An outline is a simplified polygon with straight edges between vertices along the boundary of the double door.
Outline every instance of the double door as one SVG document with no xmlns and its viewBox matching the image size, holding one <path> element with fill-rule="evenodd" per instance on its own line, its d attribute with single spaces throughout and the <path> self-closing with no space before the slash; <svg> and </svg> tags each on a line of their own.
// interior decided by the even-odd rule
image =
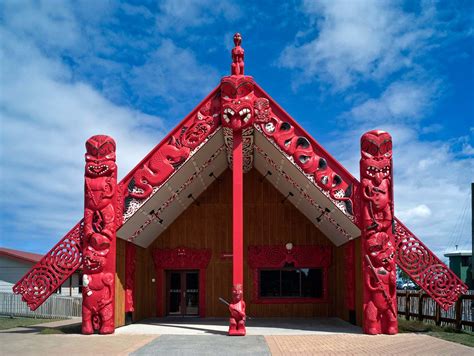
<svg viewBox="0 0 474 356">
<path fill-rule="evenodd" d="M 195 316 L 199 315 L 199 271 L 167 271 L 167 314 L 171 316 Z"/>
</svg>

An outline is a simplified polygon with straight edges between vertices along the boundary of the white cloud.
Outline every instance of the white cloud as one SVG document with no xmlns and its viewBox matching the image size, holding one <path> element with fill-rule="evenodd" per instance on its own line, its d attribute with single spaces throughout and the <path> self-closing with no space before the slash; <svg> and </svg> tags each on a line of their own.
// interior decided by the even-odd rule
<svg viewBox="0 0 474 356">
<path fill-rule="evenodd" d="M 83 179 L 85 140 L 96 133 L 109 134 L 117 140 L 119 175 L 124 176 L 163 136 L 163 123 L 160 117 L 147 115 L 131 109 L 113 104 L 87 83 L 73 80 L 73 72 L 55 56 L 37 45 L 33 36 L 26 36 L 13 25 L 13 29 L 6 27 L 1 28 L 2 45 L 0 49 L 1 71 L 0 91 L 1 139 L 0 161 L 1 181 L 1 200 L 3 212 L 2 230 L 12 232 L 10 236 L 2 235 L 2 242 L 15 243 L 26 250 L 32 249 L 42 253 L 50 248 L 83 215 Z M 54 15 L 48 24 L 41 30 L 46 42 L 55 40 L 56 32 L 45 29 L 56 24 Z M 64 38 L 74 38 L 67 31 L 75 32 L 76 26 L 63 26 Z M 38 23 L 45 23 L 45 19 L 38 19 Z M 62 27 L 62 17 L 58 24 Z"/>
<path fill-rule="evenodd" d="M 402 121 L 411 122 L 415 122 L 425 117 L 430 110 L 437 95 L 437 85 L 432 83 L 419 83 L 407 81 L 393 82 L 378 98 L 372 98 L 352 108 L 349 112 L 344 114 L 343 116 L 352 120 L 360 122 L 378 123 L 379 122 L 398 122 Z"/>
<path fill-rule="evenodd" d="M 165 0 L 160 3 L 160 13 L 156 18 L 156 23 L 159 30 L 164 33 L 169 33 L 175 31 L 181 32 L 185 29 L 213 23 L 216 18 L 223 18 L 229 21 L 237 21 L 241 16 L 241 10 L 232 1 L 224 0 L 217 1 L 207 0 L 182 0 L 178 1 L 172 0 Z"/>
<path fill-rule="evenodd" d="M 131 82 L 141 97 L 145 99 L 159 96 L 168 101 L 175 103 L 186 102 L 192 99 L 202 99 L 218 82 L 219 77 L 217 71 L 213 68 L 207 65 L 200 64 L 191 50 L 178 47 L 170 40 L 166 39 L 161 44 L 155 51 L 150 54 L 147 60 L 143 65 L 133 68 L 131 75 Z"/>
<path fill-rule="evenodd" d="M 402 220 L 405 224 L 410 224 L 410 223 L 419 219 L 421 220 L 425 220 L 430 217 L 432 213 L 429 207 L 424 204 L 420 204 L 412 208 L 405 210 L 404 211 L 399 209 L 398 216 L 398 218 Z"/>
<path fill-rule="evenodd" d="M 320 79 L 331 84 L 334 90 L 344 90 L 362 80 L 382 78 L 401 69 L 414 68 L 414 58 L 427 49 L 427 40 L 434 36 L 434 31 L 427 25 L 432 18 L 432 7 L 423 8 L 420 16 L 416 17 L 403 11 L 397 3 L 382 1 L 351 1 L 343 0 L 318 2 L 307 0 L 303 2 L 303 11 L 310 21 L 313 37 L 303 36 L 303 40 L 297 37 L 294 43 L 285 48 L 278 61 L 280 66 L 295 69 L 300 73 L 296 80 L 296 85 Z"/>
</svg>

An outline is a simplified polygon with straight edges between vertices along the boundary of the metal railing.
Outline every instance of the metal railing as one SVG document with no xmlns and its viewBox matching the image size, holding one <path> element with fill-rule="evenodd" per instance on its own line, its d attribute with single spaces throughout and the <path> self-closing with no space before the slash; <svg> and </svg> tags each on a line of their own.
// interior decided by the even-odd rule
<svg viewBox="0 0 474 356">
<path fill-rule="evenodd" d="M 22 301 L 21 295 L 17 295 L 12 293 L 0 292 L 0 315 L 32 317 L 41 318 L 58 318 L 81 317 L 82 301 L 82 297 L 71 297 L 55 295 L 50 296 L 39 308 L 34 311 L 30 310 L 26 303 Z"/>
<path fill-rule="evenodd" d="M 462 330 L 474 331 L 474 309 L 474 290 L 470 290 L 465 294 L 460 295 L 456 303 L 446 311 L 442 309 L 431 297 L 422 291 L 406 291 L 397 291 L 398 315 L 404 315 L 406 320 L 414 320 L 425 321 L 436 325 L 451 326 L 458 330 Z"/>
</svg>

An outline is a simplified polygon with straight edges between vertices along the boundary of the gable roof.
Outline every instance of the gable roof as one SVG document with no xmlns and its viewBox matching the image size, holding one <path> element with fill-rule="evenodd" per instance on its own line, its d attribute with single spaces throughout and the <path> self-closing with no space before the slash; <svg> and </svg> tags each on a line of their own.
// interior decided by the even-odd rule
<svg viewBox="0 0 474 356">
<path fill-rule="evenodd" d="M 221 90 L 218 86 L 134 168 L 120 183 L 125 196 L 124 222 L 116 236 L 146 248 L 162 232 L 221 174 L 232 164 L 231 135 L 228 128 L 222 125 L 220 108 Z M 291 130 L 292 140 L 303 140 L 307 146 L 304 154 L 318 157 L 318 162 L 324 162 L 324 167 L 316 172 L 308 172 L 307 167 L 299 162 L 276 133 L 269 134 L 265 127 L 266 122 L 257 122 L 244 133 L 244 154 L 248 167 L 244 171 L 254 167 L 284 195 L 289 195 L 289 200 L 337 246 L 359 236 L 361 232 L 356 225 L 352 210 L 352 197 L 357 180 L 325 150 L 259 86 L 249 77 L 240 75 L 239 81 L 247 79 L 253 86 L 254 102 L 259 102 L 255 110 L 261 116 L 263 110 L 267 110 L 267 114 L 287 130 L 281 134 L 284 135 Z M 190 144 L 190 138 L 200 131 L 205 132 Z M 146 186 L 147 180 L 154 181 L 155 185 L 151 187 Z M 144 180 L 146 184 L 136 184 Z M 150 176 L 150 170 L 156 174 Z"/>
<path fill-rule="evenodd" d="M 17 259 L 28 262 L 35 263 L 39 262 L 42 259 L 43 255 L 38 254 L 29 252 L 12 249 L 0 247 L 0 256 L 5 256 Z"/>
</svg>

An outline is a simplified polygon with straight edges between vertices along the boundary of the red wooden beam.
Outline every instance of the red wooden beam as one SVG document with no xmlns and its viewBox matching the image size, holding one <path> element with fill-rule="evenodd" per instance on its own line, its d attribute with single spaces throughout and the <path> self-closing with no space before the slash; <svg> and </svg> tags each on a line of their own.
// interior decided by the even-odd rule
<svg viewBox="0 0 474 356">
<path fill-rule="evenodd" d="M 234 131 L 233 144 L 233 284 L 236 285 L 243 284 L 243 163 L 242 140 L 242 131 Z"/>
</svg>

